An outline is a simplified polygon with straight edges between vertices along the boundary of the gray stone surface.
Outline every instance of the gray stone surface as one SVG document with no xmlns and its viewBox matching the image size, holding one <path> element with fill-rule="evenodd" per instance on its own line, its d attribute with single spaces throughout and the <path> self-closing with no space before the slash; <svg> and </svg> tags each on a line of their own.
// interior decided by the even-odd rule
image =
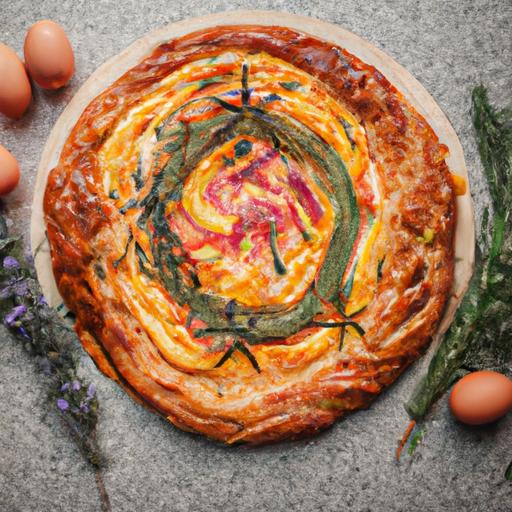
<svg viewBox="0 0 512 512">
<path fill-rule="evenodd" d="M 503 480 L 503 472 L 512 455 L 512 414 L 492 427 L 471 430 L 453 422 L 444 399 L 435 407 L 423 443 L 413 458 L 406 455 L 398 465 L 392 456 L 408 418 L 402 406 L 427 361 L 420 361 L 369 409 L 353 415 L 314 439 L 256 449 L 223 447 L 177 430 L 136 404 L 98 371 L 84 354 L 81 371 L 96 383 L 101 403 L 99 440 L 110 461 L 104 477 L 114 511 L 315 511 L 393 511 L 512 511 L 512 485 Z M 490 88 L 492 98 L 503 105 L 512 91 L 512 0 L 439 2 L 431 0 L 373 2 L 352 0 L 260 0 L 104 1 L 22 1 L 0 0 L 0 40 L 21 53 L 26 29 L 38 19 L 51 18 L 64 25 L 76 52 L 77 72 L 67 90 L 48 94 L 35 88 L 35 100 L 27 115 L 17 122 L 0 119 L 0 142 L 14 153 L 23 168 L 21 187 L 3 202 L 15 232 L 27 234 L 33 183 L 37 163 L 48 133 L 69 99 L 98 65 L 153 28 L 194 15 L 239 8 L 277 9 L 313 16 L 344 26 L 378 46 L 411 71 L 426 87 L 451 120 L 463 146 L 471 178 L 472 188 L 479 212 L 486 196 L 469 115 L 471 86 L 482 81 Z M 100 507 L 93 474 L 84 463 L 53 413 L 45 414 L 44 387 L 31 360 L 2 327 L 0 341 L 0 512 L 97 511 Z"/>
</svg>

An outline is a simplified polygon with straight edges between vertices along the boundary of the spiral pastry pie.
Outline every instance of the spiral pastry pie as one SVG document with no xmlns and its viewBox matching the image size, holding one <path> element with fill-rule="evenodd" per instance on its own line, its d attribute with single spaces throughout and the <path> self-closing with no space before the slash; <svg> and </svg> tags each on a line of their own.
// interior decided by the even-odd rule
<svg viewBox="0 0 512 512">
<path fill-rule="evenodd" d="M 454 191 L 446 160 L 447 152 L 430 127 L 378 70 L 365 64 L 341 48 L 287 28 L 244 25 L 213 28 L 164 43 L 89 104 L 68 137 L 58 163 L 49 176 L 44 205 L 55 276 L 62 298 L 76 317 L 76 329 L 83 344 L 102 371 L 117 381 L 132 395 L 182 428 L 226 442 L 261 443 L 318 431 L 348 411 L 364 407 L 421 353 L 434 333 L 452 283 L 453 265 Z"/>
</svg>

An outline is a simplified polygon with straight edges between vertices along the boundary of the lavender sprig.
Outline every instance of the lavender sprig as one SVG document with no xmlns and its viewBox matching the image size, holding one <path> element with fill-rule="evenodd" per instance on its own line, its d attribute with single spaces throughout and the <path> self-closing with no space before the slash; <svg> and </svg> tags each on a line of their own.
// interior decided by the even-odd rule
<svg viewBox="0 0 512 512">
<path fill-rule="evenodd" d="M 96 439 L 96 431 L 98 408 L 98 402 L 94 385 L 86 382 L 77 376 L 77 350 L 78 344 L 74 333 L 45 301 L 36 278 L 32 260 L 24 255 L 21 240 L 9 236 L 5 220 L 0 214 L 0 312 L 3 318 L 3 323 L 31 355 L 36 359 L 49 387 L 49 400 L 59 414 L 81 452 L 90 463 L 97 468 L 102 464 L 103 460 Z"/>
</svg>

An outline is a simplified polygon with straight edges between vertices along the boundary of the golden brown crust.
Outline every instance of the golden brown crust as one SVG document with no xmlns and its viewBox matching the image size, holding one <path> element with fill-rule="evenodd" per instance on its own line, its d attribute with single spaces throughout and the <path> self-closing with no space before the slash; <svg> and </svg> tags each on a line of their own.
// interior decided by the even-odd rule
<svg viewBox="0 0 512 512">
<path fill-rule="evenodd" d="M 452 183 L 445 159 L 447 151 L 428 124 L 378 70 L 334 45 L 283 27 L 227 26 L 201 31 L 159 46 L 152 54 L 89 104 L 73 129 L 63 149 L 58 166 L 50 174 L 44 200 L 44 207 L 56 281 L 66 304 L 77 316 L 77 330 L 86 348 L 103 372 L 119 381 L 129 391 L 180 428 L 193 431 L 230 443 L 240 441 L 259 443 L 314 433 L 349 411 L 367 406 L 371 400 L 425 350 L 438 324 L 453 280 L 453 239 L 455 207 Z M 334 347 L 296 370 L 282 367 L 283 358 L 272 361 L 270 355 L 261 356 L 268 365 L 256 379 L 250 367 L 214 371 L 207 377 L 203 371 L 187 371 L 168 363 L 159 351 L 145 339 L 139 324 L 124 303 L 102 293 L 102 284 L 91 268 L 103 244 L 123 236 L 123 215 L 97 191 L 102 179 L 97 153 L 121 116 L 163 78 L 188 62 L 217 54 L 220 48 L 263 51 L 314 76 L 328 88 L 331 95 L 351 112 L 366 131 L 368 151 L 378 175 L 380 191 L 386 203 L 382 220 L 387 236 L 381 240 L 387 254 L 372 305 L 356 317 L 367 332 L 362 340 L 352 340 L 341 354 Z M 235 384 L 245 390 L 245 396 L 227 393 Z M 425 232 L 436 233 L 432 241 L 426 240 Z"/>
</svg>

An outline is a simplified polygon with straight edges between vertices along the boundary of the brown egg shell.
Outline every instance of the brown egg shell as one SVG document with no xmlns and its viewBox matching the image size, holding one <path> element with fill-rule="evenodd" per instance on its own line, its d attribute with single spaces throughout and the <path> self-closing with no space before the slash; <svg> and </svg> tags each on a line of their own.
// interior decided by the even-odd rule
<svg viewBox="0 0 512 512">
<path fill-rule="evenodd" d="M 50 20 L 41 20 L 30 27 L 25 38 L 24 49 L 25 60 L 29 74 L 37 85 L 45 89 L 57 89 L 67 84 L 73 75 L 75 67 L 73 50 L 64 29 L 56 23 Z"/>
<path fill-rule="evenodd" d="M 0 112 L 9 117 L 15 119 L 21 117 L 28 107 L 31 101 L 32 94 L 31 87 L 24 65 L 16 53 L 10 48 L 0 42 Z"/>
<path fill-rule="evenodd" d="M 478 371 L 466 375 L 455 384 L 450 395 L 449 404 L 452 412 L 459 421 L 471 425 L 480 425 L 490 423 L 500 418 L 512 409 L 512 381 L 502 374 L 492 371 Z"/>
<path fill-rule="evenodd" d="M 5 195 L 9 193 L 17 187 L 20 177 L 20 172 L 18 163 L 12 154 L 7 149 L 0 145 L 0 196 Z"/>
</svg>

